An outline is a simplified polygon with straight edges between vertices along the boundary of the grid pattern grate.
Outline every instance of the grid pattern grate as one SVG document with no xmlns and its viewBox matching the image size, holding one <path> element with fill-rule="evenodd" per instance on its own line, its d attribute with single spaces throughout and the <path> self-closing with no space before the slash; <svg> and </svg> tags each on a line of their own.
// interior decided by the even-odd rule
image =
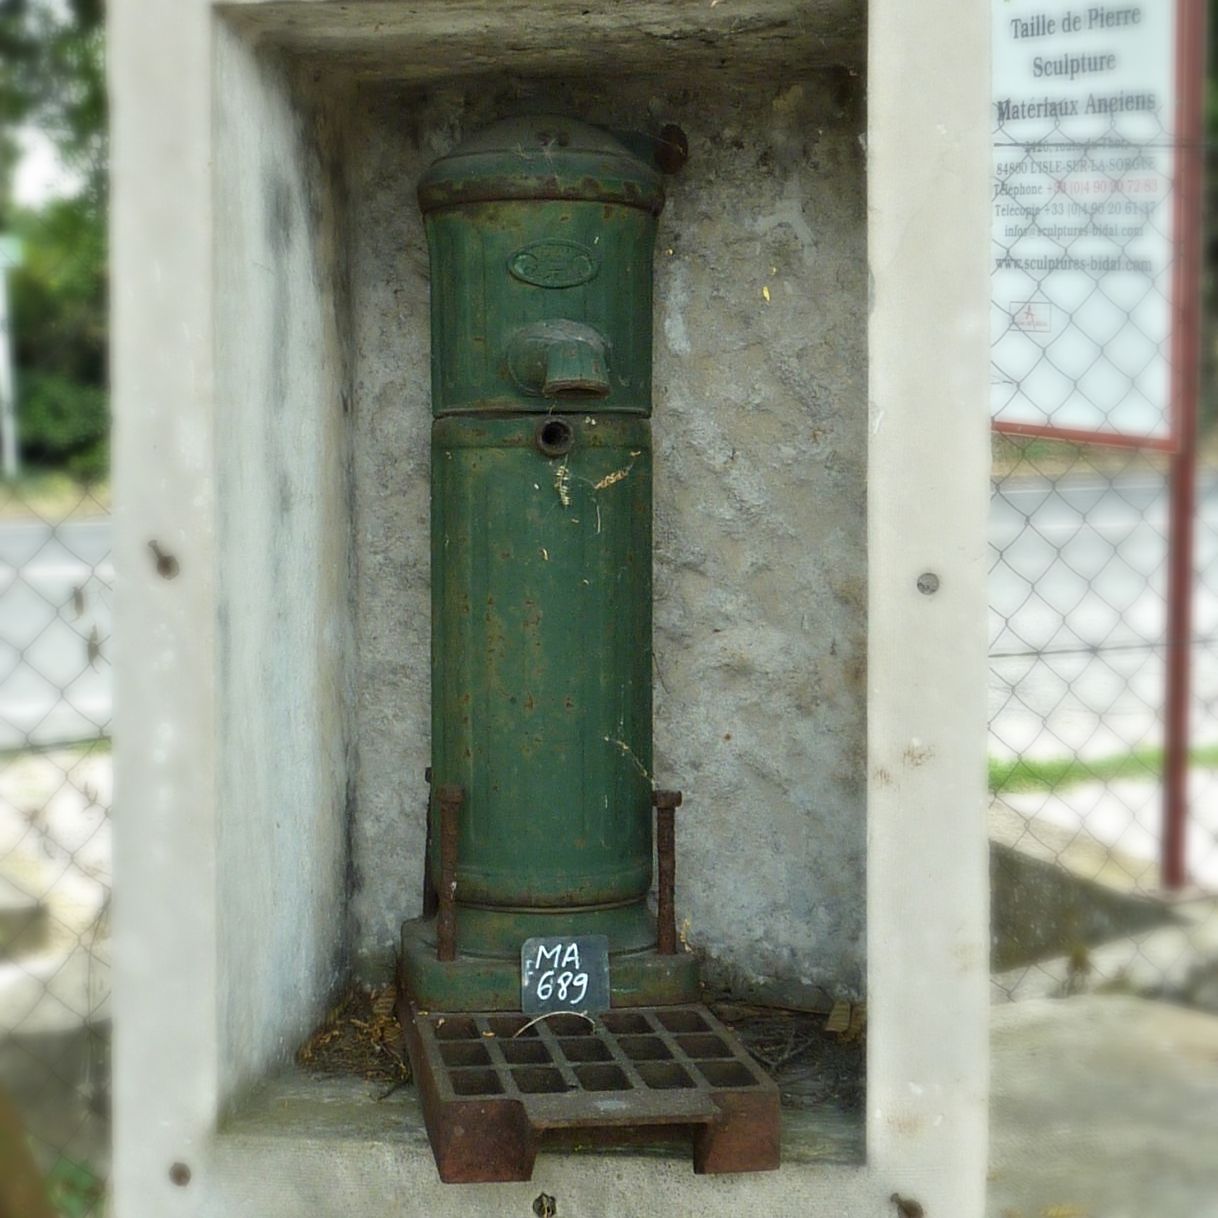
<svg viewBox="0 0 1218 1218">
<path fill-rule="evenodd" d="M 740 1040 L 701 1004 L 609 1010 L 595 1019 L 560 1012 L 533 1019 L 518 1013 L 452 1013 L 420 1011 L 401 993 L 398 1007 L 439 1175 L 446 1182 L 529 1180 L 538 1148 L 657 1144 L 688 1132 L 695 1173 L 773 1171 L 780 1161 L 780 1107 L 777 1086 L 750 1057 Z"/>
<path fill-rule="evenodd" d="M 521 1014 L 419 1014 L 416 1026 L 442 1095 L 453 1098 L 500 1097 L 523 1100 L 531 1115 L 550 1116 L 547 1125 L 580 1123 L 581 1114 L 615 1112 L 624 1120 L 662 1119 L 661 1107 L 673 1109 L 671 1117 L 686 1121 L 715 1115 L 710 1093 L 731 1090 L 773 1090 L 773 1085 L 733 1034 L 703 1007 L 667 1007 L 609 1011 L 593 1020 L 576 1014 L 554 1014 L 534 1021 Z"/>
</svg>

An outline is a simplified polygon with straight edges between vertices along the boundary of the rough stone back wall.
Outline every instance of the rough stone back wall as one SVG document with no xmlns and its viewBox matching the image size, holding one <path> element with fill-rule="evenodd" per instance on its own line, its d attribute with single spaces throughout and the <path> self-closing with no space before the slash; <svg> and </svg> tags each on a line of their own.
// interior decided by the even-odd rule
<svg viewBox="0 0 1218 1218">
<path fill-rule="evenodd" d="M 352 936 L 360 967 L 372 975 L 387 968 L 401 920 L 418 912 L 428 738 L 428 259 L 413 189 L 425 166 L 476 128 L 511 113 L 562 112 L 615 127 L 681 124 L 690 137 L 690 162 L 670 184 L 657 255 L 654 437 L 656 446 L 656 782 L 686 791 L 678 823 L 678 911 L 688 939 L 735 986 L 798 1002 L 861 992 L 864 984 L 866 273 L 862 92 L 859 79 L 843 69 L 757 82 L 724 75 L 583 82 L 480 81 L 418 94 L 379 84 L 361 92 L 348 143 L 353 324 L 358 767 L 352 840 Z"/>
</svg>

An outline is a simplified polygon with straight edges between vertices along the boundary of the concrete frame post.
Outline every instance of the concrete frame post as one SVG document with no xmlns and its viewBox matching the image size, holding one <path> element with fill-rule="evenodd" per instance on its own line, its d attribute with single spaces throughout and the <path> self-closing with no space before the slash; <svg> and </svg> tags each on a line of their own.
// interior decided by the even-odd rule
<svg viewBox="0 0 1218 1218">
<path fill-rule="evenodd" d="M 224 1119 L 251 1081 L 283 1061 L 324 1003 L 341 915 L 341 749 L 312 771 L 309 752 L 330 747 L 329 710 L 345 696 L 340 674 L 302 690 L 274 688 L 275 698 L 299 712 L 283 742 L 267 705 L 232 700 L 244 672 L 224 668 L 234 618 L 243 617 L 240 521 L 229 500 L 258 467 L 234 441 L 233 393 L 240 388 L 246 342 L 232 313 L 257 296 L 265 269 L 244 220 L 267 202 L 234 177 L 233 156 L 289 156 L 270 133 L 238 130 L 219 101 L 277 71 L 224 15 L 262 9 L 264 29 L 327 10 L 367 21 L 364 4 L 211 4 L 206 0 L 115 0 L 110 13 L 114 132 L 114 333 L 116 560 L 122 585 L 116 608 L 115 1209 L 123 1218 L 389 1212 L 404 1202 L 429 1215 L 526 1210 L 540 1187 L 585 1215 L 635 1214 L 639 1195 L 672 1212 L 873 1215 L 890 1212 L 893 1192 L 917 1201 L 928 1215 L 982 1213 L 986 1136 L 988 942 L 985 806 L 985 528 L 988 462 L 988 9 L 951 0 L 873 0 L 869 6 L 868 197 L 872 308 L 869 325 L 868 1041 L 867 1162 L 856 1167 L 792 1164 L 773 1176 L 693 1178 L 686 1165 L 641 1158 L 546 1157 L 533 1184 L 471 1191 L 440 1186 L 424 1146 L 357 1137 L 324 1147 L 232 1141 Z M 234 803 L 233 750 L 257 780 L 257 744 L 298 749 L 302 784 L 270 795 L 316 794 L 325 816 L 301 823 L 307 851 L 276 835 L 275 816 L 293 814 L 294 797 Z M 295 589 L 274 607 L 297 654 L 329 656 L 329 642 L 301 648 L 300 638 L 332 639 L 336 589 Z M 246 863 L 257 849 L 289 851 L 262 887 Z M 308 451 L 287 445 L 289 492 L 309 483 Z M 412 43 L 405 25 L 396 32 L 412 56 L 434 62 L 443 46 Z M 438 21 L 442 0 L 424 0 L 410 10 Z M 172 578 L 148 545 L 177 560 Z M 298 526 L 308 560 L 309 518 Z"/>
</svg>

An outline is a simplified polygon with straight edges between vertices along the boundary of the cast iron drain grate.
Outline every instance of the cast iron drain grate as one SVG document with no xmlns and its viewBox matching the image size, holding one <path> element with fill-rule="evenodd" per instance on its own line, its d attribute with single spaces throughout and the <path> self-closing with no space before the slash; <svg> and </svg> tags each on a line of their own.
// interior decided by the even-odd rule
<svg viewBox="0 0 1218 1218">
<path fill-rule="evenodd" d="M 440 1175 L 446 1182 L 529 1179 L 538 1137 L 548 1131 L 579 1129 L 588 1141 L 639 1141 L 647 1127 L 686 1126 L 692 1129 L 694 1166 L 699 1173 L 765 1170 L 778 1167 L 778 1090 L 737 1039 L 703 1005 L 612 1010 L 593 1019 L 562 1013 L 534 1020 L 521 1014 L 420 1012 L 410 1007 L 407 1040 Z"/>
</svg>

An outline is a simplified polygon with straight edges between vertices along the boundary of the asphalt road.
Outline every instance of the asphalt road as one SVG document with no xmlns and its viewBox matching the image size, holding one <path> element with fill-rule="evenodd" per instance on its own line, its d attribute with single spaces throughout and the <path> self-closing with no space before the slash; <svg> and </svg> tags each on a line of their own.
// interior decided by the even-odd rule
<svg viewBox="0 0 1218 1218">
<path fill-rule="evenodd" d="M 990 520 L 991 751 L 998 755 L 1104 757 L 1148 745 L 1161 745 L 1165 668 L 1167 495 L 1165 481 L 1144 470 L 1115 481 L 1070 476 L 1057 482 L 1009 480 L 993 498 Z M 1218 474 L 1207 472 L 1199 485 L 1198 570 L 1207 571 L 1209 581 L 1196 587 L 1194 634 L 1204 641 L 1194 649 L 1194 741 L 1218 742 Z"/>
<path fill-rule="evenodd" d="M 48 744 L 92 738 L 105 731 L 110 718 L 111 696 L 108 650 L 114 572 L 109 561 L 110 521 L 102 519 L 64 523 L 53 529 L 41 521 L 0 521 L 0 749 L 18 748 L 28 744 Z"/>
<path fill-rule="evenodd" d="M 1069 477 L 1056 481 L 1007 480 L 993 500 L 990 521 L 991 675 L 989 697 L 992 749 L 998 755 L 1104 756 L 1143 744 L 1160 744 L 1163 688 L 1167 498 L 1164 480 L 1142 470 L 1123 480 Z M 92 737 L 105 728 L 110 717 L 109 642 L 113 573 L 109 560 L 110 521 L 102 519 L 67 523 L 54 529 L 38 521 L 0 521 L 0 749 Z M 1195 600 L 1196 634 L 1216 641 L 1196 649 L 1195 738 L 1218 741 L 1218 472 L 1202 477 L 1198 554 L 1200 568 L 1213 573 Z"/>
</svg>

